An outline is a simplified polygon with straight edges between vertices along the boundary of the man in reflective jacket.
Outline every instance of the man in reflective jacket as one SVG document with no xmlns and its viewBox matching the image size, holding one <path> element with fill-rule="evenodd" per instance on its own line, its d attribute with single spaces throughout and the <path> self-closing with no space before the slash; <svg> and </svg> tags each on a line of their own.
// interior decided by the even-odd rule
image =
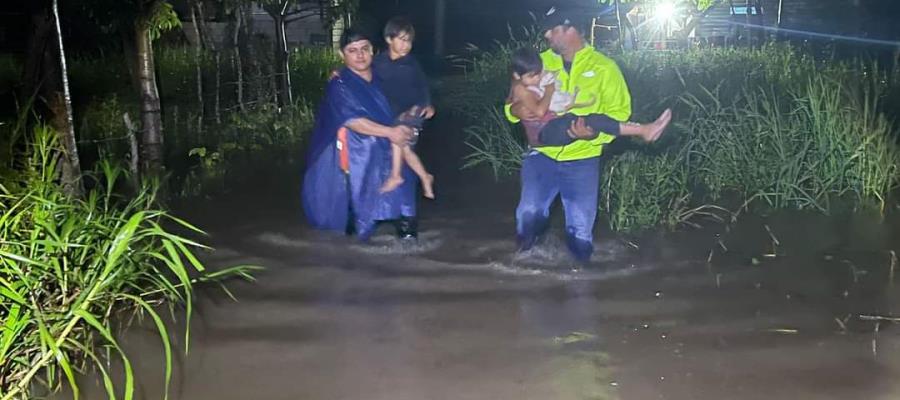
<svg viewBox="0 0 900 400">
<path fill-rule="evenodd" d="M 600 157 L 604 145 L 612 141 L 615 137 L 601 132 L 594 139 L 576 141 L 566 146 L 533 148 L 524 158 L 521 173 L 521 196 L 516 212 L 519 250 L 529 250 L 546 228 L 551 204 L 559 194 L 565 212 L 567 244 L 573 256 L 580 262 L 587 263 L 593 251 L 592 232 L 597 213 L 600 178 Z M 540 55 L 546 71 L 556 71 L 565 91 L 572 93 L 578 88 L 577 103 L 589 103 L 594 98 L 592 105 L 570 110 L 574 115 L 605 114 L 618 121 L 627 121 L 631 114 L 631 101 L 629 92 L 621 72 L 613 60 L 586 44 L 577 14 L 571 11 L 551 9 L 543 20 L 544 36 L 551 48 Z M 521 118 L 534 119 L 541 116 L 530 115 L 515 103 L 505 107 L 507 118 L 515 124 Z M 569 128 L 581 137 L 595 135 L 581 118 Z"/>
</svg>

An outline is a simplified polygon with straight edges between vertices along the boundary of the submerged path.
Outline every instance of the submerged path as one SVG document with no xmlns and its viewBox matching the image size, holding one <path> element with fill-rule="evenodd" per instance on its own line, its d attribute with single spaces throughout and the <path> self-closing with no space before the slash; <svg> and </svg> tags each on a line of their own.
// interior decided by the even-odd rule
<svg viewBox="0 0 900 400">
<path fill-rule="evenodd" d="M 445 139 L 423 139 L 422 156 L 437 176 L 438 202 L 422 204 L 422 239 L 415 247 L 396 242 L 386 227 L 369 246 L 315 233 L 299 224 L 297 171 L 287 171 L 281 181 L 291 183 L 277 191 L 236 194 L 227 201 L 200 205 L 192 212 L 212 233 L 210 240 L 218 250 L 206 258 L 212 267 L 248 263 L 267 266 L 256 284 L 231 283 L 237 303 L 211 287 L 201 290 L 193 323 L 190 355 L 180 355 L 170 398 L 195 400 L 266 399 L 393 399 L 893 399 L 900 395 L 900 344 L 897 327 L 860 320 L 859 314 L 893 315 L 900 312 L 897 293 L 887 282 L 890 246 L 899 246 L 897 224 L 876 225 L 860 217 L 845 219 L 791 216 L 766 221 L 781 241 L 778 257 L 765 257 L 771 240 L 759 221 L 749 221 L 724 236 L 727 253 L 720 247 L 710 266 L 706 255 L 716 244 L 713 230 L 633 238 L 630 243 L 602 232 L 595 261 L 603 268 L 574 272 L 568 269 L 560 242 L 552 240 L 526 260 L 513 258 L 513 215 L 517 186 L 515 181 L 497 184 L 476 172 L 457 173 L 460 133 L 444 129 Z M 125 343 L 137 366 L 140 399 L 162 399 L 162 348 L 149 329 L 137 327 L 125 334 Z M 93 389 L 86 398 L 102 398 Z"/>
</svg>

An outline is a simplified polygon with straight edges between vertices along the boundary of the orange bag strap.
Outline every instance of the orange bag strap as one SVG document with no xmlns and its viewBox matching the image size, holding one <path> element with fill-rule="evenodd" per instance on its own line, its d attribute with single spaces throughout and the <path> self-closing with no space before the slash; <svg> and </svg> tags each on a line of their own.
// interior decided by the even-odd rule
<svg viewBox="0 0 900 400">
<path fill-rule="evenodd" d="M 346 127 L 342 127 L 338 129 L 337 135 L 340 166 L 341 170 L 345 172 L 345 173 L 349 173 L 349 152 L 347 136 L 348 135 L 348 131 Z"/>
</svg>

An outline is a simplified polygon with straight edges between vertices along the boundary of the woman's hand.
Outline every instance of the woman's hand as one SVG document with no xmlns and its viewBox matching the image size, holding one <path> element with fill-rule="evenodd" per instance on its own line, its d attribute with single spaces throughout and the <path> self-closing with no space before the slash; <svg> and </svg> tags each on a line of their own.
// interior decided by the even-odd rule
<svg viewBox="0 0 900 400">
<path fill-rule="evenodd" d="M 360 134 L 388 139 L 392 143 L 401 146 L 405 146 L 414 139 L 413 128 L 404 125 L 390 126 L 382 125 L 372 121 L 367 118 L 361 117 L 349 121 L 344 125 Z"/>
<path fill-rule="evenodd" d="M 404 125 L 399 125 L 389 128 L 388 133 L 385 137 L 393 144 L 403 147 L 407 146 L 411 142 L 414 137 L 413 130 L 411 127 Z"/>
</svg>

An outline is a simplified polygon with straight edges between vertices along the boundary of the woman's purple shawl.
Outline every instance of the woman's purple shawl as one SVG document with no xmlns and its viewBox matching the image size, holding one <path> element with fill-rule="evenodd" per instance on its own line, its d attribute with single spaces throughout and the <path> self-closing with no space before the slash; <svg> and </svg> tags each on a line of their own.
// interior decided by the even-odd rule
<svg viewBox="0 0 900 400">
<path fill-rule="evenodd" d="M 351 209 L 356 231 L 360 239 L 365 240 L 373 233 L 377 221 L 397 219 L 400 215 L 402 201 L 398 191 L 381 194 L 379 190 L 391 170 L 391 146 L 388 140 L 358 133 L 348 129 L 347 139 L 349 151 L 349 175 L 341 171 L 337 135 L 338 130 L 351 120 L 358 118 L 365 118 L 388 127 L 394 123 L 388 102 L 376 85 L 366 81 L 347 68 L 339 70 L 339 77 L 333 79 L 327 84 L 324 98 L 318 110 L 312 135 L 302 189 L 302 202 L 305 215 L 314 228 L 344 232 L 347 228 Z"/>
</svg>

